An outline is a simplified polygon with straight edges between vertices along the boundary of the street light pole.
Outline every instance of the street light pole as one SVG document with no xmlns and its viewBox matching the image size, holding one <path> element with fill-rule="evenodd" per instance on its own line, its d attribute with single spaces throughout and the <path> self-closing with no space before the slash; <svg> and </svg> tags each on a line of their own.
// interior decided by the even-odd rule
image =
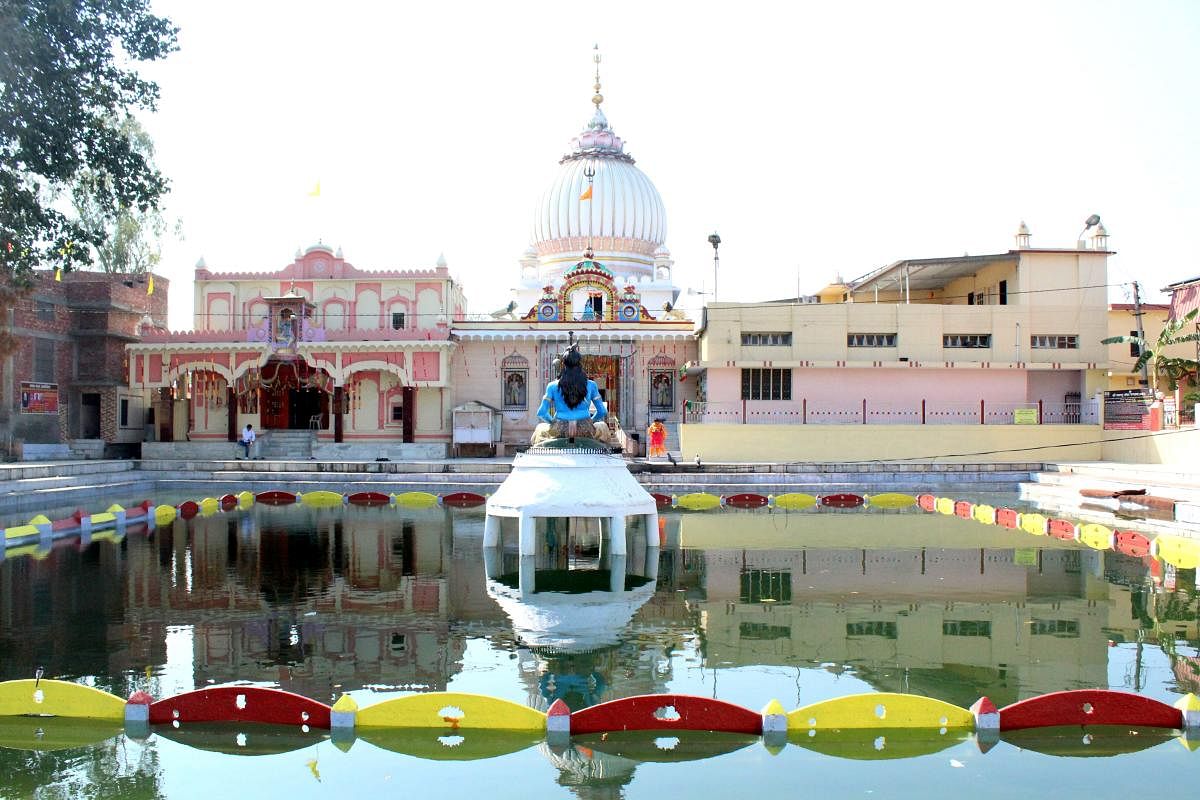
<svg viewBox="0 0 1200 800">
<path fill-rule="evenodd" d="M 718 286 L 719 254 L 718 249 L 722 240 L 715 230 L 711 235 L 707 237 L 708 242 L 713 245 L 714 253 L 714 275 L 713 302 L 716 302 L 718 298 Z"/>
</svg>

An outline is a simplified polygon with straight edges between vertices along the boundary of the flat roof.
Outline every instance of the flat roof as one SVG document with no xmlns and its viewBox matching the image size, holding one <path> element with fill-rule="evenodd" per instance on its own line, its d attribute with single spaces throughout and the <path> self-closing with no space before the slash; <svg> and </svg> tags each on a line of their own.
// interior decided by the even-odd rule
<svg viewBox="0 0 1200 800">
<path fill-rule="evenodd" d="M 856 294 L 864 291 L 883 290 L 904 290 L 906 275 L 908 276 L 908 286 L 910 290 L 923 291 L 942 288 L 951 281 L 975 274 L 989 265 L 1006 262 L 1017 263 L 1019 256 L 1015 250 L 1005 253 L 984 255 L 941 258 L 901 260 L 879 269 L 851 282 L 850 294 Z"/>
</svg>

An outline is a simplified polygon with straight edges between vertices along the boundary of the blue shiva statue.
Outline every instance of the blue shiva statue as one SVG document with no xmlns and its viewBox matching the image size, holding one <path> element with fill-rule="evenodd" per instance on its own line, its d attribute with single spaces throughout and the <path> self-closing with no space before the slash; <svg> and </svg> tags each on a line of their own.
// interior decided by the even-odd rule
<svg viewBox="0 0 1200 800">
<path fill-rule="evenodd" d="M 610 433 L 607 422 L 608 412 L 595 382 L 589 379 L 582 367 L 582 358 L 577 346 L 573 345 L 563 354 L 559 379 L 549 383 L 536 416 L 545 423 L 535 429 L 532 440 L 535 445 L 546 439 L 584 437 L 607 443 Z"/>
</svg>

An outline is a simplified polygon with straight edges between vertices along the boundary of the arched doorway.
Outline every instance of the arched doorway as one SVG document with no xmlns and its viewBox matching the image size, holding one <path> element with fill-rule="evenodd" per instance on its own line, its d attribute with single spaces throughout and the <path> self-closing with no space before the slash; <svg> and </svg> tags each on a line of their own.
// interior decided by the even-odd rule
<svg viewBox="0 0 1200 800">
<path fill-rule="evenodd" d="M 302 359 L 272 358 L 258 370 L 260 419 L 263 429 L 328 429 L 333 379 L 323 370 L 311 366 Z"/>
</svg>

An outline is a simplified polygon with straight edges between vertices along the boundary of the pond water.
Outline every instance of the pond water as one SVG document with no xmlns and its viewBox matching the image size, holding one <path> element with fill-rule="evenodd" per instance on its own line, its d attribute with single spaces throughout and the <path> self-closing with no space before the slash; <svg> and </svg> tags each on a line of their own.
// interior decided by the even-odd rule
<svg viewBox="0 0 1200 800">
<path fill-rule="evenodd" d="M 1168 702 L 1200 689 L 1195 571 L 916 510 L 874 511 L 665 513 L 657 533 L 630 527 L 624 602 L 600 608 L 571 606 L 573 593 L 608 585 L 587 531 L 557 531 L 540 557 L 539 586 L 565 590 L 522 598 L 515 592 L 516 552 L 484 559 L 482 509 L 253 507 L 82 545 L 76 540 L 57 541 L 51 551 L 0 561 L 0 680 L 45 676 L 87 682 L 122 696 L 142 688 L 158 699 L 205 686 L 238 683 L 277 687 L 329 703 L 348 692 L 363 706 L 415 692 L 447 690 L 488 694 L 544 710 L 559 697 L 574 710 L 624 696 L 671 692 L 715 697 L 758 710 L 775 698 L 788 710 L 825 699 L 876 691 L 916 693 L 966 707 L 985 694 L 998 705 L 1064 689 L 1101 687 L 1133 691 Z M 414 791 L 423 796 L 481 786 L 492 797 L 793 796 L 798 790 L 828 796 L 1105 796 L 1145 790 L 1145 775 L 1157 775 L 1168 787 L 1200 778 L 1200 755 L 1159 732 L 1064 731 L 1004 739 L 984 753 L 971 736 L 952 733 L 933 743 L 893 736 L 820 744 L 795 738 L 780 750 L 735 735 L 610 735 L 552 748 L 544 742 L 391 734 L 335 744 L 326 733 L 224 725 L 156 730 L 145 742 L 63 720 L 42 723 L 43 750 L 18 747 L 11 719 L 0 727 L 0 796 L 189 797 L 217 794 L 294 797 Z"/>
</svg>

